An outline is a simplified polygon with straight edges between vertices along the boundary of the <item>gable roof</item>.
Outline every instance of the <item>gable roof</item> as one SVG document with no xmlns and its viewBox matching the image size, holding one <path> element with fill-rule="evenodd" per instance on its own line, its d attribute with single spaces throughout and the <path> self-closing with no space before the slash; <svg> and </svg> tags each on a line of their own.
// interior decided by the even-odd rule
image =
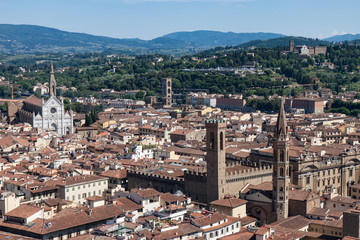
<svg viewBox="0 0 360 240">
<path fill-rule="evenodd" d="M 219 199 L 211 202 L 212 205 L 224 206 L 225 207 L 230 207 L 232 208 L 240 206 L 247 203 L 247 201 L 242 199 L 236 198 L 232 198 L 230 199 Z"/>
</svg>

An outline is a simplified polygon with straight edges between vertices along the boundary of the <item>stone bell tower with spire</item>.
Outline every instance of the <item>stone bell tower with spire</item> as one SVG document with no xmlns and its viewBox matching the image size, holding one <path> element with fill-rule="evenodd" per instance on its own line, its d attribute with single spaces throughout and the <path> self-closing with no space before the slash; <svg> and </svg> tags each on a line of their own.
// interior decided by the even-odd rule
<svg viewBox="0 0 360 240">
<path fill-rule="evenodd" d="M 285 113 L 284 108 L 284 100 L 282 97 L 281 101 L 280 112 L 279 112 L 276 126 L 272 143 L 273 147 L 273 193 L 272 212 L 276 214 L 276 220 L 284 219 L 288 217 L 289 188 L 290 179 L 289 176 L 289 139 Z"/>
<path fill-rule="evenodd" d="M 51 63 L 51 70 L 50 74 L 49 87 L 49 96 L 53 96 L 56 97 L 56 82 L 54 74 L 53 63 Z"/>
</svg>

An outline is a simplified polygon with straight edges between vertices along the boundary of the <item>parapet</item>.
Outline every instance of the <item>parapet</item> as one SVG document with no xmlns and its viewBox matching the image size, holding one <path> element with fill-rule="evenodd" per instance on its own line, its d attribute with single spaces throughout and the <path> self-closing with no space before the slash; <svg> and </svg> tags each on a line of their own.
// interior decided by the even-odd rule
<svg viewBox="0 0 360 240">
<path fill-rule="evenodd" d="M 205 125 L 206 128 L 226 128 L 227 125 L 225 120 L 221 119 L 208 119 L 210 120 L 206 120 Z"/>
<path fill-rule="evenodd" d="M 254 176 L 258 174 L 272 173 L 272 166 L 270 165 L 266 165 L 258 168 L 250 168 L 241 170 L 237 170 L 229 172 L 226 173 L 226 176 L 231 178 L 238 177 L 245 177 L 249 175 L 254 175 Z"/>
<path fill-rule="evenodd" d="M 202 177 L 206 177 L 207 176 L 206 172 L 190 171 L 185 171 L 185 175 L 184 173 L 185 176 Z"/>
<path fill-rule="evenodd" d="M 184 182 L 184 178 L 180 177 L 174 177 L 161 175 L 157 174 L 142 172 L 143 171 L 130 170 L 128 173 L 139 176 L 144 176 L 148 178 L 151 178 L 160 180 L 164 180 L 180 182 Z"/>
</svg>

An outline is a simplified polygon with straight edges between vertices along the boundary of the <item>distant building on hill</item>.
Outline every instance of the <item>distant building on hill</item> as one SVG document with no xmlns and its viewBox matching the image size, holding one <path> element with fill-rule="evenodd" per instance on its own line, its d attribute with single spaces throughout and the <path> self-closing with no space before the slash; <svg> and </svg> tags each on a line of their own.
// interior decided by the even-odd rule
<svg viewBox="0 0 360 240">
<path fill-rule="evenodd" d="M 294 41 L 292 39 L 290 42 L 289 51 L 297 54 L 304 55 L 316 56 L 321 54 L 324 55 L 326 54 L 327 48 L 326 46 L 314 46 L 298 45 L 294 45 Z"/>
</svg>

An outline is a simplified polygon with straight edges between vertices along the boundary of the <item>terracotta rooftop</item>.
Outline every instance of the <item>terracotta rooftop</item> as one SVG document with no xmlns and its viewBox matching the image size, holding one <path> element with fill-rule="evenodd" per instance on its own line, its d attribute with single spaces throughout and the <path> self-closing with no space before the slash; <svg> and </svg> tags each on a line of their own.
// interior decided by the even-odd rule
<svg viewBox="0 0 360 240">
<path fill-rule="evenodd" d="M 136 192 L 136 193 L 144 198 L 147 198 L 156 196 L 160 196 L 160 192 L 159 192 L 156 190 L 152 188 L 148 188 L 146 189 L 132 189 L 132 191 Z"/>
<path fill-rule="evenodd" d="M 40 211 L 41 211 L 41 207 L 34 206 L 28 205 L 20 205 L 20 206 L 12 210 L 5 214 L 5 216 L 9 216 L 19 218 L 27 218 L 31 216 Z"/>
<path fill-rule="evenodd" d="M 236 198 L 233 198 L 229 199 L 222 199 L 216 200 L 210 203 L 213 205 L 228 207 L 232 208 L 237 207 L 243 205 L 247 203 L 247 201 L 242 199 Z"/>
</svg>

